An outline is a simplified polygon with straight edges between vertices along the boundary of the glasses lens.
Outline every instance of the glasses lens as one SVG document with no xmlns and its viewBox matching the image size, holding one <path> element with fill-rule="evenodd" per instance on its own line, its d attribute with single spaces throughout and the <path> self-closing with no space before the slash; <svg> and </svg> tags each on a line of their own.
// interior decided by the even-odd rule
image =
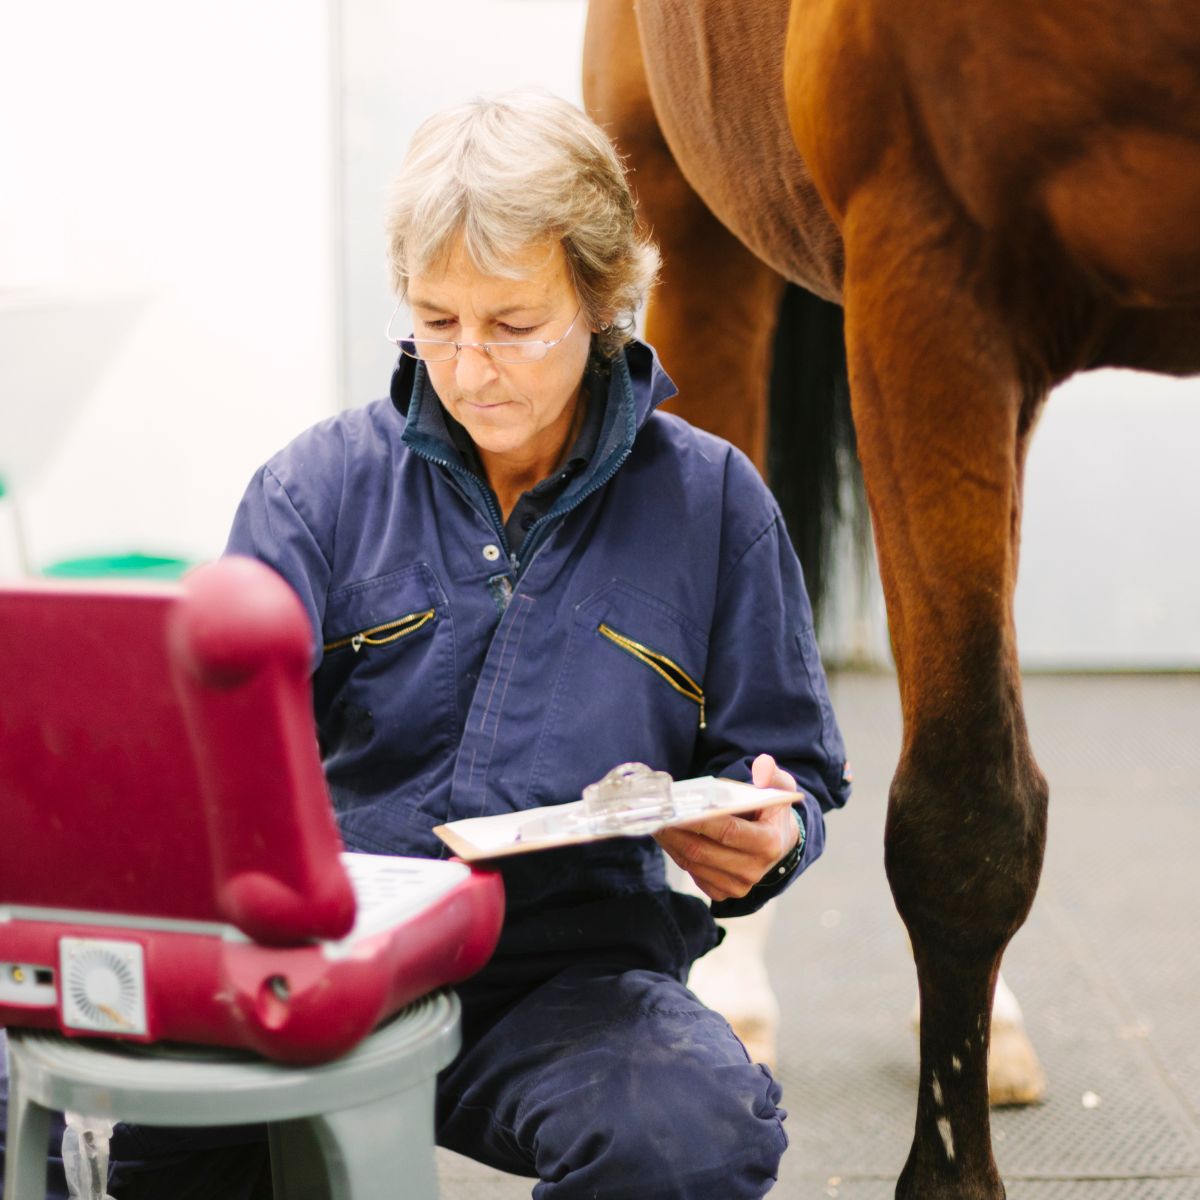
<svg viewBox="0 0 1200 1200">
<path fill-rule="evenodd" d="M 545 341 L 491 342 L 488 346 L 489 352 L 496 360 L 511 363 L 534 362 L 546 357 L 547 347 Z"/>
<path fill-rule="evenodd" d="M 454 358 L 457 351 L 455 343 L 451 341 L 418 339 L 401 339 L 396 343 L 403 354 L 428 362 L 444 361 Z"/>
</svg>

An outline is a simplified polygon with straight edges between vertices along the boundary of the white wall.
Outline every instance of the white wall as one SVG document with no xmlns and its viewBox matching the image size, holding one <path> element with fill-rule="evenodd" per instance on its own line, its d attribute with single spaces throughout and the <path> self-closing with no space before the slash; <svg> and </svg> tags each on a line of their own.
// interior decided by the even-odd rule
<svg viewBox="0 0 1200 1200">
<path fill-rule="evenodd" d="M 1029 457 L 1016 617 L 1023 663 L 1036 668 L 1200 668 L 1200 557 L 1194 548 L 1200 531 L 1200 379 L 1180 380 L 1128 371 L 1100 371 L 1074 377 L 1052 395 L 1034 437 Z"/>
<path fill-rule="evenodd" d="M 70 555 L 136 550 L 204 558 L 219 552 L 233 509 L 252 470 L 294 433 L 345 403 L 359 404 L 385 392 L 394 352 L 381 335 L 389 307 L 383 256 L 382 200 L 413 128 L 437 108 L 478 91 L 534 83 L 577 100 L 584 0 L 462 0 L 430 6 L 387 0 L 223 0 L 192 7 L 146 0 L 64 0 L 51 6 L 5 2 L 0 57 L 0 174 L 0 473 L 19 488 L 30 556 L 37 567 Z M 0 569 L 7 558 L 8 515 L 0 510 Z"/>
<path fill-rule="evenodd" d="M 449 0 L 433 5 L 399 4 L 392 0 L 344 0 L 342 30 L 343 96 L 346 135 L 343 150 L 346 283 L 345 334 L 347 353 L 344 395 L 351 406 L 386 393 L 395 354 L 382 335 L 392 304 L 387 283 L 382 211 L 387 186 L 398 170 L 407 143 L 420 122 L 440 109 L 476 94 L 523 86 L 543 87 L 575 103 L 582 103 L 580 79 L 586 0 Z"/>
<path fill-rule="evenodd" d="M 323 0 L 219 0 L 191 7 L 152 0 L 62 0 L 54 4 L 6 4 L 0 50 L 0 281 L 0 332 L 7 352 L 0 368 L 0 469 L 19 483 L 31 556 L 41 565 L 66 555 L 136 549 L 205 558 L 220 551 L 229 517 L 253 468 L 292 433 L 336 408 L 329 18 Z M 43 315 L 35 334 L 11 335 L 17 309 L 28 325 L 31 302 Z"/>
<path fill-rule="evenodd" d="M 1027 670 L 1200 670 L 1200 556 L 1192 550 L 1200 527 L 1200 473 L 1195 466 L 1200 445 L 1200 379 L 1176 379 L 1139 372 L 1107 370 L 1075 376 L 1051 395 L 1033 438 L 1027 465 L 1020 564 L 1015 613 L 1021 662 Z M 848 556 L 837 579 L 838 612 L 821 643 L 835 662 L 889 664 L 890 660 L 882 593 L 873 561 L 866 579 L 845 568 Z"/>
</svg>

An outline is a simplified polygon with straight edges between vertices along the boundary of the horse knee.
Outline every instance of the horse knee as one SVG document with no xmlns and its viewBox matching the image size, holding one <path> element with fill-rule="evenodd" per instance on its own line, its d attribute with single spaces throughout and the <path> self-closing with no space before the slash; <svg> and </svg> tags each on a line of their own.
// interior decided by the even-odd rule
<svg viewBox="0 0 1200 1200">
<path fill-rule="evenodd" d="M 1031 756 L 1001 777 L 992 769 L 971 780 L 919 777 L 901 767 L 893 783 L 885 835 L 885 863 L 895 902 L 917 948 L 931 940 L 970 955 L 999 953 L 1026 918 L 1037 888 L 1044 853 L 1048 788 Z"/>
</svg>

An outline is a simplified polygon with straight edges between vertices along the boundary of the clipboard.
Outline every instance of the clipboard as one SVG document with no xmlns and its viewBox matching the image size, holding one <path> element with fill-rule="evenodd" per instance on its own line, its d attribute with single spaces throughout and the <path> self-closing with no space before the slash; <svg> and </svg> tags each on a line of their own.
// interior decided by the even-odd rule
<svg viewBox="0 0 1200 1200">
<path fill-rule="evenodd" d="M 738 815 L 798 802 L 803 794 L 797 791 L 759 788 L 739 781 L 705 776 L 671 783 L 671 793 L 675 814 L 669 818 L 638 819 L 602 826 L 587 817 L 587 802 L 583 800 L 455 821 L 434 827 L 433 831 L 463 862 L 472 863 L 619 837 L 646 836 L 664 828 L 694 824 L 725 815 Z"/>
</svg>

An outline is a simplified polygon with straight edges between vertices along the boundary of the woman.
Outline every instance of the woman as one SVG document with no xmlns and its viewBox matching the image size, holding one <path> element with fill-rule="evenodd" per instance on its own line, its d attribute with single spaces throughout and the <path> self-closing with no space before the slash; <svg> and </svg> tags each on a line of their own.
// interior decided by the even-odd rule
<svg viewBox="0 0 1200 1200">
<path fill-rule="evenodd" d="M 821 854 L 824 810 L 845 802 L 844 755 L 814 643 L 804 584 L 772 498 L 739 452 L 657 409 L 675 391 L 651 350 L 631 339 L 632 315 L 656 272 L 657 252 L 639 238 L 624 171 L 604 135 L 571 105 L 538 93 L 471 102 L 434 117 L 417 132 L 391 200 L 388 222 L 393 283 L 413 314 L 387 398 L 313 427 L 272 459 L 249 485 L 227 548 L 269 562 L 301 595 L 315 630 L 314 698 L 319 736 L 339 825 L 350 849 L 437 857 L 447 852 L 430 830 L 448 820 L 572 800 L 617 763 L 641 760 L 678 778 L 709 773 L 798 791 L 795 805 L 660 834 L 657 841 L 713 901 L 712 908 L 666 889 L 661 852 L 650 838 L 620 839 L 506 860 L 507 921 L 494 961 L 462 989 L 464 1050 L 438 1080 L 438 1143 L 504 1170 L 538 1178 L 535 1198 L 758 1198 L 772 1186 L 786 1141 L 778 1085 L 684 986 L 691 963 L 718 940 L 713 918 L 755 911 Z"/>
</svg>

